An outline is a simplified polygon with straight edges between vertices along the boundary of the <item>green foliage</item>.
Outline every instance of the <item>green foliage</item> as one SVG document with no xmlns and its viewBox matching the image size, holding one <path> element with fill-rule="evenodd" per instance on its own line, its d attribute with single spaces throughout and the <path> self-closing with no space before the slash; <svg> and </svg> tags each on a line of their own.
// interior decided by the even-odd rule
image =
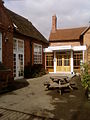
<svg viewBox="0 0 90 120">
<path fill-rule="evenodd" d="M 82 84 L 84 88 L 90 87 L 90 76 L 89 72 L 88 72 L 90 68 L 89 69 L 89 64 L 88 63 L 84 63 L 81 67 L 82 68 L 81 71 L 81 76 Z"/>
<path fill-rule="evenodd" d="M 32 66 L 29 65 L 29 63 L 26 67 L 25 65 L 24 76 L 26 78 L 30 78 L 39 77 L 46 74 L 46 72 L 44 66 L 41 64 L 36 64 Z"/>
</svg>

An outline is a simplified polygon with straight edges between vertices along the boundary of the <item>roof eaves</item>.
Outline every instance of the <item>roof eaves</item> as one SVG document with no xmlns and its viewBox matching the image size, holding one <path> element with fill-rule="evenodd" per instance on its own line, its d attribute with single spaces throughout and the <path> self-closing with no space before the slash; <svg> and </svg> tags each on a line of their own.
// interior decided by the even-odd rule
<svg viewBox="0 0 90 120">
<path fill-rule="evenodd" d="M 73 41 L 71 40 L 75 41 L 73 40 L 79 40 L 79 38 L 75 39 L 69 39 L 57 40 L 59 39 L 55 40 L 57 39 L 49 40 L 49 42 L 56 42 L 63 41 L 61 42 L 66 41 Z"/>
<path fill-rule="evenodd" d="M 30 37 L 36 39 L 45 43 L 48 43 L 47 39 L 38 31 L 36 27 L 34 27 L 32 23 L 27 19 L 22 16 L 19 15 L 10 10 L 9 11 L 6 7 L 7 12 L 10 16 L 10 17 L 12 20 L 13 26 L 15 30 L 19 33 L 28 37 Z M 13 19 L 13 15 L 15 18 L 15 16 L 19 18 L 20 20 L 21 18 L 27 22 L 29 23 L 27 24 L 30 24 L 32 28 L 33 32 L 33 34 L 31 33 L 32 34 L 28 33 L 23 32 L 20 28 L 19 30 L 18 24 L 15 23 Z M 34 33 L 35 31 L 35 35 Z"/>
<path fill-rule="evenodd" d="M 89 27 L 85 27 L 87 28 L 82 32 L 80 36 L 84 35 L 90 27 L 89 25 Z"/>
<path fill-rule="evenodd" d="M 49 41 L 47 40 L 44 41 L 34 37 L 29 35 L 27 35 L 21 32 L 17 29 L 15 27 L 15 31 L 20 34 L 27 37 L 34 39 L 35 39 L 44 43 L 49 44 Z"/>
</svg>

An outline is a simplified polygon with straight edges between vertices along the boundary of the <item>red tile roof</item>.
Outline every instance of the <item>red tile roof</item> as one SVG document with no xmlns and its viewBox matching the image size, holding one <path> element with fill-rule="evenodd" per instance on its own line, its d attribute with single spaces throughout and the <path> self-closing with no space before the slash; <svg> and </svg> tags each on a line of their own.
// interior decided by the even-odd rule
<svg viewBox="0 0 90 120">
<path fill-rule="evenodd" d="M 57 41 L 61 40 L 59 41 L 64 40 L 78 40 L 83 32 L 88 28 L 86 27 L 79 27 L 81 28 L 77 28 L 65 29 L 57 29 L 55 33 L 50 32 L 52 33 L 50 33 L 49 41 Z"/>
<path fill-rule="evenodd" d="M 31 37 L 39 41 L 41 41 L 45 43 L 48 43 L 47 39 L 35 28 L 37 27 L 33 27 L 35 26 L 27 19 L 17 14 L 6 8 L 5 7 L 6 11 L 10 17 L 12 21 L 16 27 L 15 29 L 18 33 L 22 33 L 21 34 L 26 36 Z"/>
</svg>

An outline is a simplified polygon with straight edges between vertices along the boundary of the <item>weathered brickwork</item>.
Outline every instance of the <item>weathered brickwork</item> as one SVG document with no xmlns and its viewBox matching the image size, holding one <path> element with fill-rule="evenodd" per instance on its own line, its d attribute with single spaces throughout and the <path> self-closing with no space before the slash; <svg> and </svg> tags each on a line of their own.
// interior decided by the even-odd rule
<svg viewBox="0 0 90 120">
<path fill-rule="evenodd" d="M 66 45 L 79 46 L 80 45 L 80 41 L 64 41 L 66 42 L 60 41 L 62 42 L 50 42 L 50 46 L 68 46 Z"/>
<path fill-rule="evenodd" d="M 87 46 L 87 50 L 85 52 L 85 62 L 89 62 L 90 60 L 90 30 L 89 30 L 85 33 L 83 41 L 83 44 Z"/>
<path fill-rule="evenodd" d="M 83 44 L 89 46 L 90 44 L 90 30 L 89 30 L 85 33 L 84 38 Z"/>
<path fill-rule="evenodd" d="M 2 34 L 2 62 L 7 68 L 11 69 L 11 79 L 13 76 L 13 40 L 12 42 L 13 36 L 13 29 L 12 24 L 10 19 L 6 13 L 4 8 L 2 4 L 0 4 L 0 31 Z"/>
<path fill-rule="evenodd" d="M 30 61 L 31 57 L 30 59 L 31 54 L 30 49 L 30 41 L 28 40 L 24 40 L 24 66 L 28 66 L 26 65 L 30 64 Z"/>
<path fill-rule="evenodd" d="M 7 68 L 8 66 L 9 70 L 10 68 L 12 72 L 13 71 L 13 40 L 12 42 L 13 38 L 13 37 L 12 33 L 8 33 L 7 35 L 7 39 L 5 40 L 3 35 L 2 49 L 2 61 Z M 12 73 L 12 77 L 13 76 L 13 72 Z"/>
</svg>

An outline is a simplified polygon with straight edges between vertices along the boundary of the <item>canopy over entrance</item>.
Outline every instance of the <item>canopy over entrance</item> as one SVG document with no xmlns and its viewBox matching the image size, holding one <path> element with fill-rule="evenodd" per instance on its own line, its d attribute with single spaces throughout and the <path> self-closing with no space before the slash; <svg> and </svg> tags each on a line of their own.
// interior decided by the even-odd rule
<svg viewBox="0 0 90 120">
<path fill-rule="evenodd" d="M 69 45 L 67 46 L 51 46 L 47 48 L 44 49 L 44 52 L 48 52 L 59 51 L 70 50 L 77 51 L 81 51 L 86 50 L 86 46 L 85 45 L 83 46 L 73 46 Z"/>
</svg>

